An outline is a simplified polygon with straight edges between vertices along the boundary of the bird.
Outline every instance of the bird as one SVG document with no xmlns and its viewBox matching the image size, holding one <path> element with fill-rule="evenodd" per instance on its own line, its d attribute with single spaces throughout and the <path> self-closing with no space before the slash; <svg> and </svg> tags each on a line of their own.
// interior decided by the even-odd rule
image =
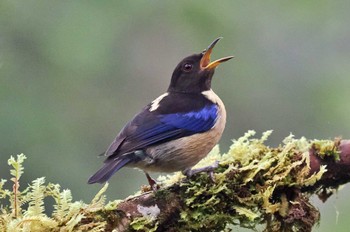
<svg viewBox="0 0 350 232">
<path fill-rule="evenodd" d="M 106 158 L 102 167 L 87 180 L 89 184 L 106 182 L 119 170 L 124 167 L 131 167 L 143 170 L 152 189 L 157 189 L 156 181 L 150 177 L 149 172 L 163 172 L 167 173 L 181 171 L 187 176 L 204 171 L 211 171 L 215 166 L 210 166 L 199 169 L 191 169 L 208 154 L 221 138 L 226 124 L 226 111 L 223 102 L 214 92 L 211 87 L 212 78 L 217 67 L 222 63 L 230 60 L 233 56 L 224 57 L 211 62 L 210 58 L 214 47 L 222 37 L 218 37 L 204 51 L 186 57 L 178 64 L 173 72 L 167 91 L 147 105 L 124 126 L 103 155 Z"/>
</svg>

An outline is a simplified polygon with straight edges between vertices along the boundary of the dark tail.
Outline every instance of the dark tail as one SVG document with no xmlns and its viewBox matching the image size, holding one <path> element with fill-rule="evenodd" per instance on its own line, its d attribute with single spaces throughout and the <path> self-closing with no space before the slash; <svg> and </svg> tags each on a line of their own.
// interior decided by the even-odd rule
<svg viewBox="0 0 350 232">
<path fill-rule="evenodd" d="M 89 178 L 88 183 L 89 184 L 99 183 L 103 183 L 105 182 L 116 172 L 131 161 L 132 160 L 131 157 L 126 156 L 116 160 L 113 159 L 109 160 L 107 159 L 105 162 L 104 166 L 100 169 L 93 175 Z"/>
</svg>

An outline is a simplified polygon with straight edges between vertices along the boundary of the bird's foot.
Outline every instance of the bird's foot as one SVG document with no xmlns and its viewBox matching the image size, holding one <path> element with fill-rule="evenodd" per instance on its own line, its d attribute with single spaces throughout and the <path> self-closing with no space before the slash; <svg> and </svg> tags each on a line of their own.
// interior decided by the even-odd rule
<svg viewBox="0 0 350 232">
<path fill-rule="evenodd" d="M 194 169 L 192 169 L 190 168 L 183 171 L 183 174 L 189 178 L 190 177 L 198 173 L 203 172 L 207 172 L 213 182 L 215 182 L 215 178 L 214 173 L 213 171 L 219 166 L 219 162 L 217 161 L 212 165 L 210 165 L 205 167 Z"/>
<path fill-rule="evenodd" d="M 149 184 L 152 190 L 155 192 L 160 188 L 155 179 L 153 179 L 146 171 L 145 174 L 147 178 Z"/>
</svg>

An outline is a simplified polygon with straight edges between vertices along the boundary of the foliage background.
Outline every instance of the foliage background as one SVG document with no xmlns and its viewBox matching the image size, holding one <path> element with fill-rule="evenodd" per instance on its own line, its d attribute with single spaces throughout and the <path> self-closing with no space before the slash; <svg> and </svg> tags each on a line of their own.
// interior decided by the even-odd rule
<svg viewBox="0 0 350 232">
<path fill-rule="evenodd" d="M 9 178 L 7 159 L 12 155 L 23 152 L 28 156 L 22 185 L 38 177 L 45 176 L 49 182 L 59 182 L 63 188 L 71 189 L 76 200 L 90 201 L 101 185 L 86 185 L 87 178 L 100 167 L 102 160 L 95 156 L 103 152 L 124 124 L 144 105 L 162 93 L 167 87 L 173 68 L 184 56 L 202 51 L 214 38 L 221 36 L 225 37 L 216 48 L 212 57 L 217 58 L 228 55 L 235 55 L 235 59 L 221 66 L 214 77 L 213 88 L 225 102 L 228 114 L 228 125 L 220 143 L 222 152 L 226 152 L 233 138 L 237 138 L 249 129 L 254 129 L 260 132 L 270 129 L 275 130 L 269 142 L 275 146 L 291 132 L 298 137 L 331 139 L 336 136 L 350 137 L 350 90 L 350 26 L 350 1 L 242 1 L 146 1 L 33 1 L 1 0 L 0 8 L 0 178 Z M 314 198 L 315 202 L 321 210 L 321 223 L 317 231 L 345 231 L 349 225 L 350 203 L 347 198 L 350 192 L 347 186 L 325 204 Z M 122 198 L 138 190 L 139 185 L 147 183 L 142 172 L 124 168 L 113 177 L 107 193 L 110 199 Z"/>
</svg>

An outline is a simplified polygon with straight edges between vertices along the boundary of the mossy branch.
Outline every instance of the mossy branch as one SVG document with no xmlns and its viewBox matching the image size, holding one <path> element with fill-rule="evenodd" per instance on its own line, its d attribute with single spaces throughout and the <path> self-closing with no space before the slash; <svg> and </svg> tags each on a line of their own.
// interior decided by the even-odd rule
<svg viewBox="0 0 350 232">
<path fill-rule="evenodd" d="M 215 171 L 215 183 L 205 172 L 187 179 L 179 173 L 169 176 L 160 178 L 160 190 L 154 193 L 145 187 L 141 193 L 123 200 L 105 203 L 103 194 L 106 189 L 107 185 L 97 194 L 90 204 L 72 201 L 72 197 L 69 190 L 60 191 L 59 185 L 50 184 L 44 188 L 42 179 L 33 182 L 32 186 L 22 192 L 22 199 L 27 199 L 30 209 L 39 212 L 36 216 L 20 207 L 17 219 L 4 206 L 0 218 L 0 231 L 13 231 L 10 229 L 28 229 L 35 228 L 35 231 L 60 231 L 64 230 L 71 231 L 214 231 L 229 230 L 235 225 L 254 229 L 259 223 L 266 226 L 265 231 L 311 231 L 313 226 L 320 220 L 319 211 L 308 201 L 311 195 L 316 194 L 324 201 L 329 197 L 333 190 L 350 180 L 350 140 L 317 140 L 295 139 L 291 136 L 287 137 L 279 147 L 271 148 L 263 144 L 271 132 L 265 132 L 260 139 L 252 138 L 255 132 L 249 131 L 242 138 L 235 140 L 227 154 L 219 155 L 218 148 L 214 149 L 209 156 L 197 165 L 204 166 L 212 163 L 216 160 L 220 160 L 220 165 Z M 56 202 L 55 211 L 52 217 L 44 216 L 41 202 L 43 197 L 40 192 L 45 192 L 45 196 L 52 196 Z M 3 189 L 3 179 L 0 183 L 0 198 L 9 197 L 13 203 L 12 193 Z"/>
</svg>

